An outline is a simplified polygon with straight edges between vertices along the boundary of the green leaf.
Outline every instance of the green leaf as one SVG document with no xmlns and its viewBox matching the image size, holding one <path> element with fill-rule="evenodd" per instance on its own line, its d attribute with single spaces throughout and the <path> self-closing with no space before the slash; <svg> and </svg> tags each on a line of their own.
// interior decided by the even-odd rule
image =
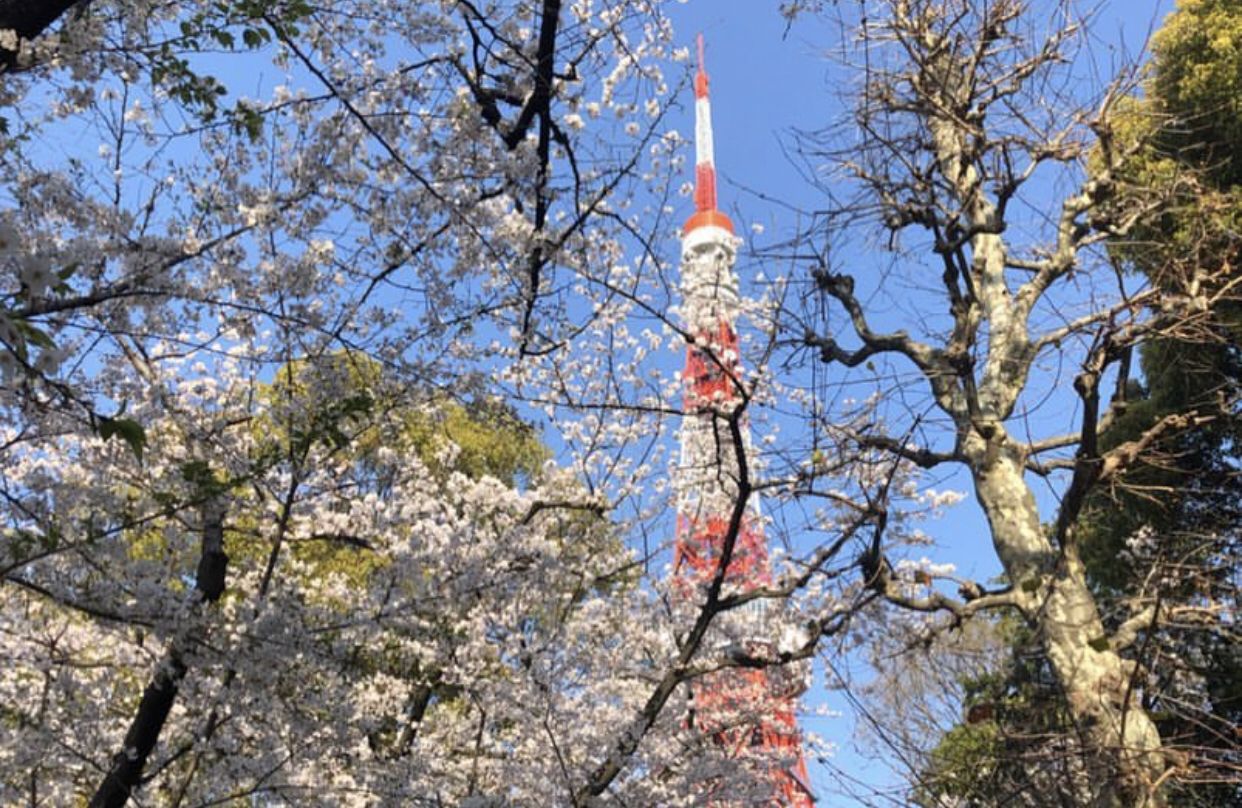
<svg viewBox="0 0 1242 808">
<path fill-rule="evenodd" d="M 214 475 L 208 463 L 202 460 L 190 460 L 180 466 L 180 473 L 183 479 L 192 484 L 197 485 L 202 485 L 209 481 L 214 480 Z"/>
<path fill-rule="evenodd" d="M 26 341 L 41 348 L 54 348 L 55 344 L 51 337 L 45 332 L 25 321 L 19 321 L 16 324 L 18 330 Z"/>
<path fill-rule="evenodd" d="M 1031 577 L 1022 582 L 1021 586 L 1022 590 L 1029 593 L 1033 593 L 1039 590 L 1041 586 L 1041 580 L 1037 577 Z"/>
<path fill-rule="evenodd" d="M 234 113 L 234 125 L 240 131 L 244 132 L 252 142 L 258 141 L 262 135 L 263 127 L 263 115 L 257 110 L 238 103 Z"/>
<path fill-rule="evenodd" d="M 1088 645 L 1094 650 L 1098 652 L 1104 652 L 1110 650 L 1110 640 L 1105 636 L 1101 636 L 1089 641 Z"/>
<path fill-rule="evenodd" d="M 230 488 L 230 484 L 222 474 L 218 473 L 205 461 L 196 459 L 188 461 L 181 465 L 179 469 L 181 475 L 184 480 L 193 486 L 195 498 L 207 498 L 216 496 L 226 492 Z"/>
<path fill-rule="evenodd" d="M 118 437 L 127 443 L 141 464 L 144 450 L 147 441 L 145 431 L 142 425 L 132 419 L 101 417 L 98 429 L 99 436 L 106 441 L 114 437 Z"/>
</svg>

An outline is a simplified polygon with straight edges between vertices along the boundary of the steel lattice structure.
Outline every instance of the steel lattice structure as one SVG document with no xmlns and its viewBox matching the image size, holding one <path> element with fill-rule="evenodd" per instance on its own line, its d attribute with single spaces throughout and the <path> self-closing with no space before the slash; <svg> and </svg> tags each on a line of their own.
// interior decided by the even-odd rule
<svg viewBox="0 0 1242 808">
<path fill-rule="evenodd" d="M 682 603 L 699 603 L 726 560 L 723 583 L 729 592 L 745 592 L 771 583 L 771 567 L 756 496 L 740 508 L 742 467 L 750 441 L 742 407 L 740 349 L 735 325 L 739 310 L 738 279 L 733 269 L 737 242 L 730 219 L 718 209 L 708 82 L 700 35 L 696 78 L 696 155 L 695 212 L 684 225 L 680 287 L 684 327 L 695 338 L 687 350 L 684 375 L 686 418 L 681 431 L 681 459 L 677 477 L 678 501 L 674 591 Z M 701 730 L 741 764 L 766 768 L 772 788 L 761 804 L 802 808 L 813 803 L 794 709 L 806 683 L 800 671 L 778 667 L 753 669 L 728 668 L 696 679 L 691 686 L 690 726 Z M 711 642 L 717 650 L 735 647 L 754 657 L 773 644 L 773 630 L 760 598 L 718 617 Z M 709 783 L 703 786 L 713 806 L 756 805 Z"/>
</svg>

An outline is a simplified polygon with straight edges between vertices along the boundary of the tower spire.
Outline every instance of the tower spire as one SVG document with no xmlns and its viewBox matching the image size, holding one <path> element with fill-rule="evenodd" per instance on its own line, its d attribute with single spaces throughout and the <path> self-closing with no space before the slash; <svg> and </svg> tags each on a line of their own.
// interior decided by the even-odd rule
<svg viewBox="0 0 1242 808">
<path fill-rule="evenodd" d="M 699 34 L 697 40 L 697 68 L 694 82 L 695 98 L 695 142 L 696 158 L 695 181 L 695 212 L 685 224 L 684 231 L 688 233 L 697 228 L 707 226 L 719 226 L 732 234 L 733 226 L 728 217 L 717 208 L 717 184 L 714 157 L 714 146 L 709 89 L 709 79 L 705 65 L 705 46 L 703 34 Z"/>
</svg>

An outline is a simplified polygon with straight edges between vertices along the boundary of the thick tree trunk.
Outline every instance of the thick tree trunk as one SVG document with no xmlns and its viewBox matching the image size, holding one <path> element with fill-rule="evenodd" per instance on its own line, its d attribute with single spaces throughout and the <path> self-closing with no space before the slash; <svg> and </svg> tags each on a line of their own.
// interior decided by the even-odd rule
<svg viewBox="0 0 1242 808">
<path fill-rule="evenodd" d="M 90 808 L 122 808 L 129 799 L 133 789 L 139 785 L 146 762 L 158 739 L 175 700 L 180 683 L 188 670 L 174 648 L 163 662 L 145 689 L 136 714 L 125 736 L 122 750 L 115 755 L 110 770 L 89 803 Z"/>
<path fill-rule="evenodd" d="M 188 638 L 178 635 L 171 641 L 169 651 L 144 691 L 135 715 L 126 733 L 122 748 L 113 758 L 111 767 L 89 803 L 90 808 L 123 808 L 134 789 L 140 785 L 147 761 L 159 738 L 188 669 L 183 658 L 183 650 Z M 215 603 L 224 593 L 228 560 L 224 550 L 223 508 L 218 502 L 209 502 L 204 508 L 204 520 L 200 553 L 194 594 L 205 603 Z"/>
<path fill-rule="evenodd" d="M 1021 594 L 1025 613 L 1035 624 L 1087 750 L 1091 782 L 1083 784 L 1092 794 L 1083 804 L 1121 808 L 1155 807 L 1164 803 L 1153 793 L 1165 767 L 1160 734 L 1138 700 L 1139 689 L 1132 684 L 1133 666 L 1108 645 L 1106 631 L 1087 582 L 1084 567 L 1071 540 L 1060 553 L 1051 543 L 1040 521 L 1033 494 L 1024 478 L 1022 457 L 1003 431 L 986 441 L 976 436 L 968 444 L 977 495 L 989 521 L 996 550 L 1015 589 Z"/>
</svg>

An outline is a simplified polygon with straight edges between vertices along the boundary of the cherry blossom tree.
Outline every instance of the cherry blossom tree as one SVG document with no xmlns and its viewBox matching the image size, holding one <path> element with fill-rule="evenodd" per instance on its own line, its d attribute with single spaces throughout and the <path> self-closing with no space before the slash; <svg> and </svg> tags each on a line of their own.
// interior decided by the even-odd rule
<svg viewBox="0 0 1242 808">
<path fill-rule="evenodd" d="M 122 805 L 132 798 L 175 806 L 253 798 L 302 804 L 583 804 L 599 797 L 631 804 L 694 804 L 704 779 L 750 791 L 765 786 L 682 720 L 688 681 L 723 667 L 789 666 L 844 623 L 830 567 L 844 539 L 816 551 L 769 590 L 743 598 L 727 590 L 687 615 L 667 606 L 660 560 L 669 509 L 668 446 L 683 409 L 680 380 L 660 370 L 662 350 L 693 339 L 671 310 L 673 269 L 661 252 L 682 139 L 664 123 L 681 60 L 656 0 L 402 4 L 362 1 L 319 8 L 292 2 L 79 4 L 73 7 L 0 6 L 11 33 L 4 40 L 4 208 L 0 213 L 0 385 L 2 702 L 0 781 L 4 801 Z M 503 421 L 481 462 L 458 427 L 487 430 L 453 412 L 495 412 L 494 394 L 556 418 L 559 459 L 518 474 L 497 455 L 522 419 Z M 741 427 L 753 418 L 750 404 L 719 416 L 731 426 L 721 468 L 738 479 L 735 509 L 799 483 L 801 473 L 766 472 Z M 773 604 L 773 654 L 740 656 L 707 642 L 712 626 L 757 599 Z M 761 363 L 772 345 L 773 298 L 746 302 L 759 333 L 749 375 L 732 377 L 750 403 L 777 394 Z M 866 510 L 844 508 L 829 534 L 850 535 Z M 890 485 L 891 469 L 865 482 Z"/>
<path fill-rule="evenodd" d="M 11 19 L 7 53 L 0 370 L 3 374 L 5 707 L 4 800 L 122 805 L 135 790 L 172 805 L 260 794 L 323 804 L 511 799 L 551 804 L 579 786 L 585 768 L 627 726 L 641 680 L 665 659 L 670 635 L 626 572 L 634 563 L 599 515 L 607 500 L 552 467 L 523 482 L 450 470 L 462 448 L 447 438 L 430 451 L 401 450 L 399 412 L 444 413 L 454 399 L 485 402 L 488 345 L 473 332 L 491 329 L 520 351 L 543 351 L 569 323 L 556 279 L 568 264 L 607 262 L 625 225 L 609 216 L 644 179 L 638 167 L 667 145 L 655 134 L 667 88 L 658 67 L 668 33 L 653 3 L 553 3 L 426 6 L 360 3 L 313 10 L 301 3 L 95 4 L 55 17 Z M 338 366 L 340 351 L 373 357 L 390 387 L 382 412 Z M 279 395 L 278 373 L 297 366 L 315 395 Z M 255 98 L 240 95 L 246 70 L 266 71 Z M 684 789 L 632 777 L 632 789 Z M 660 725 L 675 736 L 681 725 L 671 712 Z"/>
<path fill-rule="evenodd" d="M 604 742 L 611 711 L 623 711 L 634 696 L 623 685 L 665 642 L 627 575 L 633 560 L 598 516 L 599 504 L 552 466 L 539 469 L 524 492 L 492 475 L 471 477 L 456 469 L 457 446 L 435 430 L 436 407 L 403 402 L 341 370 L 303 370 L 297 392 L 238 373 L 243 362 L 224 360 L 214 381 L 172 381 L 149 400 L 131 403 L 133 416 L 148 425 L 142 463 L 127 446 L 88 435 L 9 454 L 10 485 L 23 492 L 24 525 L 9 538 L 22 557 L 5 565 L 5 799 L 65 803 L 90 788 L 95 805 L 123 805 L 134 788 L 161 802 L 190 804 L 262 793 L 300 804 L 460 801 L 472 795 L 524 795 L 522 801 L 554 801 L 582 751 Z M 411 435 L 423 436 L 422 452 L 410 447 Z M 593 722 L 573 720 L 589 709 Z"/>
</svg>

